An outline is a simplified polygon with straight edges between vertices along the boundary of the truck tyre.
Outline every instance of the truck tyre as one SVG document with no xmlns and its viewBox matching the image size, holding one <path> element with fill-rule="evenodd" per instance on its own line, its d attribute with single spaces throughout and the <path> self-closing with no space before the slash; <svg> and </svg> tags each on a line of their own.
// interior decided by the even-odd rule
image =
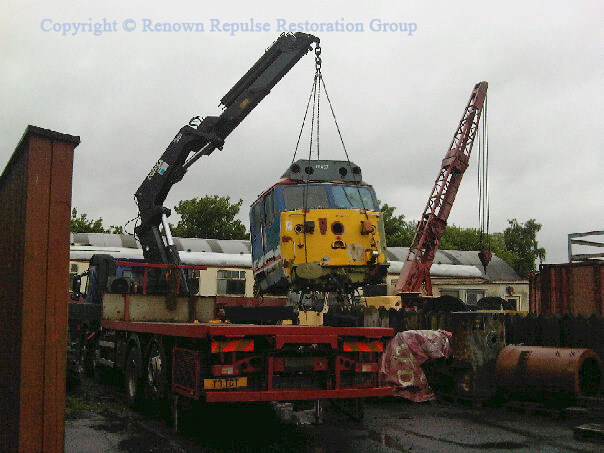
<svg viewBox="0 0 604 453">
<path fill-rule="evenodd" d="M 93 368 L 95 349 L 94 344 L 89 342 L 86 335 L 87 334 L 83 335 L 81 353 L 83 370 L 84 374 L 89 377 L 93 377 Z"/>
<path fill-rule="evenodd" d="M 174 433 L 179 433 L 182 429 L 182 411 L 181 396 L 173 392 L 170 396 L 170 424 L 172 425 L 172 429 Z"/>
<path fill-rule="evenodd" d="M 156 337 L 149 343 L 147 357 L 147 365 L 145 371 L 145 396 L 149 399 L 155 401 L 165 400 L 168 394 L 169 374 L 169 366 L 167 354 L 161 338 Z"/>
<path fill-rule="evenodd" d="M 365 413 L 364 408 L 364 399 L 362 398 L 356 398 L 352 400 L 352 417 L 353 421 L 360 422 L 362 422 Z"/>
<path fill-rule="evenodd" d="M 127 403 L 130 407 L 135 408 L 139 407 L 142 401 L 143 388 L 141 376 L 142 366 L 142 360 L 140 348 L 137 344 L 134 344 L 130 347 L 124 369 L 124 379 Z"/>
<path fill-rule="evenodd" d="M 97 347 L 92 351 L 91 372 L 92 376 L 95 382 L 99 384 L 104 384 L 108 383 L 108 370 L 102 365 L 100 365 L 99 360 L 100 356 L 100 352 Z"/>
</svg>

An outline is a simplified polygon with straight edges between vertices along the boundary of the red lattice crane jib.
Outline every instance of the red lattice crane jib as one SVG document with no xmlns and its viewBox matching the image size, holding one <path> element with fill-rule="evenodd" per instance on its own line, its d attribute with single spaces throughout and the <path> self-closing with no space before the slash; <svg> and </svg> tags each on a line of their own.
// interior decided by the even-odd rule
<svg viewBox="0 0 604 453">
<path fill-rule="evenodd" d="M 487 82 L 479 82 L 474 88 L 449 148 L 442 162 L 440 170 L 422 216 L 420 220 L 407 256 L 396 285 L 396 293 L 417 292 L 424 286 L 427 294 L 431 295 L 432 291 L 429 272 L 441 239 L 463 175 L 468 165 L 488 87 Z"/>
</svg>

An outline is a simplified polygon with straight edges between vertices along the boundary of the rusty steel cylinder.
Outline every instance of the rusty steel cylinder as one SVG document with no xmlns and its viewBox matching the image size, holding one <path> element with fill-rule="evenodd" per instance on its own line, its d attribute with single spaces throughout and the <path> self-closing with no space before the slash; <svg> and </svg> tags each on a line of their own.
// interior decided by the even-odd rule
<svg viewBox="0 0 604 453">
<path fill-rule="evenodd" d="M 496 381 L 499 388 L 510 393 L 536 394 L 549 393 L 563 393 L 573 397 L 590 396 L 597 394 L 600 390 L 602 382 L 602 369 L 601 362 L 597 354 L 592 349 L 547 347 L 543 346 L 507 346 L 499 353 L 496 363 L 495 371 Z"/>
</svg>

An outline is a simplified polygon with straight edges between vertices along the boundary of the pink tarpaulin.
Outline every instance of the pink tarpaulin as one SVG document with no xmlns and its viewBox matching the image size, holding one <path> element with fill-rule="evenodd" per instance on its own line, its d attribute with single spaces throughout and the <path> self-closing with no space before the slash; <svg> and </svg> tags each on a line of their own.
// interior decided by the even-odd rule
<svg viewBox="0 0 604 453">
<path fill-rule="evenodd" d="M 397 333 L 388 344 L 383 354 L 380 371 L 385 377 L 386 382 L 395 387 L 395 395 L 403 397 L 415 402 L 421 402 L 434 400 L 435 396 L 428 383 L 426 376 L 421 367 L 424 362 L 430 359 L 447 358 L 451 355 L 450 337 L 452 333 L 444 331 L 422 330 L 412 330 Z"/>
</svg>

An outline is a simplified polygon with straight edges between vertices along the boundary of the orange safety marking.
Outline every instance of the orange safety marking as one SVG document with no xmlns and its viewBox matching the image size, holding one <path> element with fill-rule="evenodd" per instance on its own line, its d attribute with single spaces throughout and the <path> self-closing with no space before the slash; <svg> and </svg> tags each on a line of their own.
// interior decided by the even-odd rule
<svg viewBox="0 0 604 453">
<path fill-rule="evenodd" d="M 343 351 L 348 352 L 383 352 L 383 344 L 378 341 L 368 342 L 370 341 L 345 341 L 343 344 Z"/>
<path fill-rule="evenodd" d="M 250 352 L 254 350 L 254 339 L 235 339 L 237 340 L 219 341 L 211 341 L 211 353 L 230 352 Z"/>
</svg>

